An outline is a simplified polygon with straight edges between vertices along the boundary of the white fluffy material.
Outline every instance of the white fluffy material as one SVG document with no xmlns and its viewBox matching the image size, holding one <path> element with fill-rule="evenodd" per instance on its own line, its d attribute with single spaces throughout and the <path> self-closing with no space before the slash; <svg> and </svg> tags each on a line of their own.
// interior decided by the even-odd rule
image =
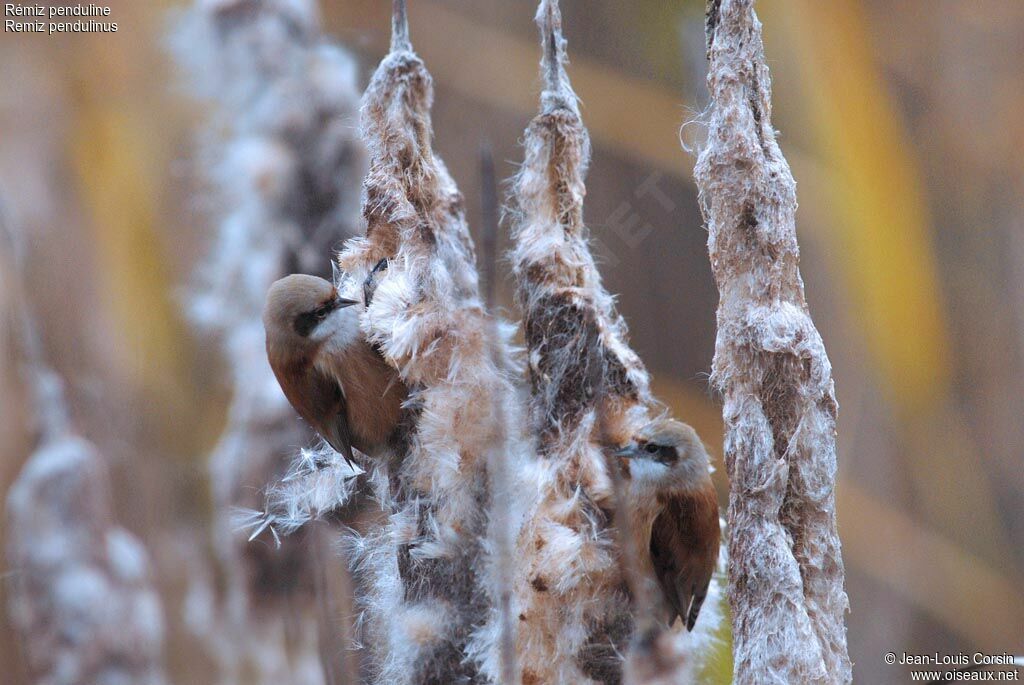
<svg viewBox="0 0 1024 685">
<path fill-rule="evenodd" d="M 633 633 L 634 619 L 618 547 L 608 514 L 618 506 L 606 466 L 605 445 L 625 442 L 660 409 L 649 393 L 647 371 L 627 342 L 626 328 L 601 280 L 589 248 L 582 208 L 590 146 L 564 66 L 565 47 L 557 1 L 541 0 L 537 15 L 544 51 L 542 67 L 545 83 L 540 112 L 524 133 L 525 161 L 516 180 L 513 266 L 525 319 L 533 396 L 532 421 L 544 465 L 534 480 L 539 493 L 518 538 L 514 612 L 519 615 L 518 649 L 523 683 L 587 683 L 621 679 L 624 655 Z M 685 663 L 696 663 L 707 642 L 691 635 L 676 641 L 666 635 L 665 641 L 682 659 L 671 677 L 686 683 Z M 714 631 L 720 617 L 713 609 L 700 616 L 701 631 Z"/>
<path fill-rule="evenodd" d="M 724 0 L 710 4 L 707 27 L 709 55 L 709 134 L 694 171 L 709 232 L 709 255 L 720 294 L 717 337 L 712 380 L 724 395 L 725 455 L 730 478 L 729 547 L 735 683 L 773 683 L 845 684 L 851 682 L 852 672 L 846 644 L 844 574 L 836 525 L 834 492 L 836 471 L 835 424 L 837 409 L 829 361 L 804 299 L 795 226 L 796 196 L 794 179 L 779 147 L 771 121 L 771 85 L 758 21 L 751 0 Z"/>
<path fill-rule="evenodd" d="M 88 682 L 102 683 L 129 682 L 144 685 L 161 685 L 166 682 L 162 656 L 164 629 L 162 609 L 145 550 L 132 534 L 114 524 L 104 464 L 90 443 L 71 435 L 47 437 L 26 463 L 7 496 L 9 584 L 9 608 L 12 622 L 22 637 L 30 671 L 35 682 L 66 685 Z"/>
<path fill-rule="evenodd" d="M 381 62 L 365 94 L 362 111 L 363 135 L 370 153 L 370 170 L 364 183 L 364 211 L 368 237 L 350 241 L 339 258 L 342 294 L 357 297 L 366 278 L 381 259 L 388 259 L 361 320 L 363 332 L 397 370 L 409 390 L 407 449 L 398 462 L 387 466 L 388 500 L 392 513 L 384 529 L 365 538 L 350 537 L 346 549 L 357 555 L 355 569 L 364 616 L 362 643 L 373 649 L 371 681 L 390 685 L 399 683 L 480 681 L 480 660 L 486 660 L 487 647 L 476 646 L 478 628 L 488 617 L 488 605 L 499 593 L 483 557 L 490 498 L 488 466 L 492 450 L 499 449 L 501 459 L 514 458 L 518 434 L 508 428 L 517 418 L 513 381 L 516 371 L 509 353 L 510 329 L 484 313 L 478 292 L 475 257 L 464 215 L 463 200 L 440 158 L 432 150 L 430 115 L 433 94 L 430 75 L 404 39 L 394 41 L 393 51 Z"/>
<path fill-rule="evenodd" d="M 264 510 L 236 509 L 234 518 L 235 528 L 246 531 L 251 542 L 266 530 L 270 531 L 276 543 L 280 546 L 280 535 L 292 533 L 311 521 L 322 520 L 326 515 L 341 509 L 349 503 L 360 488 L 360 477 L 365 471 L 350 463 L 328 445 L 321 443 L 317 448 L 302 448 L 283 479 L 267 487 Z"/>
</svg>

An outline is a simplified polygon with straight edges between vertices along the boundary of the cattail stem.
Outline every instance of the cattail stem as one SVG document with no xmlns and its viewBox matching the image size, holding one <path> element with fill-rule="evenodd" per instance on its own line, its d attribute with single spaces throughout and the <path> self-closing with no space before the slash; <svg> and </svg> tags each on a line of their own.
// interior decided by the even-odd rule
<svg viewBox="0 0 1024 685">
<path fill-rule="evenodd" d="M 501 685 L 516 685 L 518 670 L 515 645 L 515 621 L 512 609 L 515 522 L 511 513 L 514 509 L 512 500 L 513 480 L 506 451 L 509 441 L 506 432 L 508 424 L 506 409 L 501 397 L 496 394 L 493 410 L 499 433 L 489 451 L 488 466 L 491 488 L 491 517 L 489 534 L 494 546 L 494 593 L 497 597 L 499 620 L 498 653 Z M 497 269 L 497 236 L 499 228 L 499 205 L 493 155 L 490 146 L 484 142 L 480 151 L 481 212 L 482 216 L 481 237 L 481 262 L 483 273 L 483 298 L 487 311 L 494 315 Z M 492 342 L 492 358 L 495 368 L 501 368 L 503 364 L 498 346 Z M 501 337 L 496 324 L 492 318 L 491 340 L 498 341 Z"/>
<path fill-rule="evenodd" d="M 625 483 L 615 457 L 610 454 L 611 450 L 605 449 L 606 467 L 611 479 L 614 508 L 614 532 L 619 551 L 619 564 L 632 597 L 633 614 L 637 619 L 635 635 L 647 637 L 650 630 L 658 628 L 654 619 L 655 609 L 648 578 L 643 574 L 639 561 L 640 550 L 630 532 L 634 530 L 633 513 L 628 502 Z M 607 370 L 604 364 L 594 364 L 592 381 L 596 398 L 599 404 L 605 400 L 605 381 Z M 599 443 L 608 444 L 610 431 L 603 412 L 598 412 L 597 417 Z M 591 353 L 594 358 L 602 358 L 600 350 L 595 348 Z"/>
<path fill-rule="evenodd" d="M 485 143 L 480 149 L 481 213 L 482 217 L 481 236 L 481 259 L 484 303 L 488 311 L 493 312 L 495 301 L 498 257 L 497 252 L 497 242 L 499 226 L 499 206 L 497 185 L 493 155 L 490 145 Z"/>
<path fill-rule="evenodd" d="M 498 432 L 488 453 L 488 469 L 491 497 L 491 509 L 489 535 L 494 547 L 492 564 L 494 571 L 492 594 L 496 598 L 499 618 L 498 653 L 500 678 L 499 685 L 517 685 L 518 663 L 515 646 L 516 636 L 516 621 L 512 610 L 515 555 L 516 522 L 512 513 L 515 509 L 512 499 L 514 484 L 509 455 L 508 414 L 502 396 L 496 394 L 493 400 L 493 411 Z M 492 359 L 496 368 L 503 368 L 502 352 L 496 342 L 502 339 L 496 323 L 492 319 Z"/>
<path fill-rule="evenodd" d="M 53 440 L 69 433 L 71 428 L 63 381 L 57 373 L 45 361 L 41 343 L 35 321 L 24 293 L 18 293 L 20 324 L 19 328 L 23 351 L 24 376 L 31 393 L 37 430 L 41 441 Z"/>
<path fill-rule="evenodd" d="M 392 31 L 390 49 L 392 53 L 403 51 L 412 51 L 412 46 L 410 40 L 407 7 L 407 0 L 393 0 L 392 23 Z"/>
<path fill-rule="evenodd" d="M 563 86 L 564 62 L 566 58 L 564 40 L 561 36 L 561 15 L 558 0 L 544 0 L 541 4 L 538 14 L 538 22 L 543 46 L 541 63 L 546 89 L 553 92 L 560 92 Z"/>
</svg>

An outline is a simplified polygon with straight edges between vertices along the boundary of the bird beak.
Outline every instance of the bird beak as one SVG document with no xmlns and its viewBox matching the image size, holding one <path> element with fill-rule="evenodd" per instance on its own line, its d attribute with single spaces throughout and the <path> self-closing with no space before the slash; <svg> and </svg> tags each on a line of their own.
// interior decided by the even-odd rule
<svg viewBox="0 0 1024 685">
<path fill-rule="evenodd" d="M 640 453 L 639 445 L 635 443 L 630 443 L 614 452 L 614 456 L 617 457 L 627 459 L 632 459 L 638 457 Z"/>
<path fill-rule="evenodd" d="M 348 299 L 348 298 L 337 297 L 335 301 L 335 308 L 340 309 L 360 304 L 362 303 L 358 300 Z"/>
</svg>

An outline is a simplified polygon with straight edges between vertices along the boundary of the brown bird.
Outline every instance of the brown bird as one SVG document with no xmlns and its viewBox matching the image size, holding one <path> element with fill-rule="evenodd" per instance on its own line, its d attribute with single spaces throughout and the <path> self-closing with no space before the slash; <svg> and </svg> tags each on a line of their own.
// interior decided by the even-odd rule
<svg viewBox="0 0 1024 685">
<path fill-rule="evenodd" d="M 628 502 L 633 539 L 637 541 L 642 570 L 656 578 L 663 593 L 667 623 L 670 627 L 678 615 L 690 631 L 694 627 L 717 563 L 720 539 L 719 509 L 715 490 L 710 477 L 708 455 L 696 432 L 689 426 L 673 419 L 659 418 L 643 427 L 630 443 L 617 451 L 615 455 L 628 460 Z"/>
<path fill-rule="evenodd" d="M 353 459 L 352 447 L 371 457 L 381 456 L 396 440 L 402 404 L 408 394 L 397 373 L 365 339 L 360 330 L 358 310 L 352 308 L 360 301 L 340 297 L 335 287 L 323 278 L 306 275 L 290 275 L 274 283 L 269 290 L 263 315 L 268 359 L 282 390 L 294 408 L 331 446 L 351 463 Z"/>
</svg>

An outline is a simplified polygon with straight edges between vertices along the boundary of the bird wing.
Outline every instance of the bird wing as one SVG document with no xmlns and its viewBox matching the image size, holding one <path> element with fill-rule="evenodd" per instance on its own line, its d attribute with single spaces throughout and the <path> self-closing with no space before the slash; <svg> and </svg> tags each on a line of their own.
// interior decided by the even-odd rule
<svg viewBox="0 0 1024 685">
<path fill-rule="evenodd" d="M 666 497 L 661 513 L 657 516 L 652 527 L 650 550 L 655 573 L 669 607 L 668 624 L 672 624 L 677 616 L 682 617 L 688 630 L 692 630 L 706 595 L 717 561 L 720 534 L 717 502 L 712 489 L 704 491 Z"/>
<path fill-rule="evenodd" d="M 311 417 L 317 417 L 317 420 L 308 419 L 333 449 L 343 455 L 350 465 L 355 461 L 352 449 L 352 436 L 348 419 L 347 405 L 342 387 L 333 379 L 323 374 L 312 367 L 309 372 L 310 393 L 309 397 L 322 405 L 312 408 Z"/>
<path fill-rule="evenodd" d="M 285 373 L 278 373 L 278 366 L 271 364 L 280 385 L 290 403 L 300 415 L 305 420 L 338 452 L 343 455 L 349 464 L 353 464 L 352 439 L 348 418 L 347 405 L 343 390 L 337 381 L 322 373 L 312 365 L 303 361 L 300 366 Z"/>
</svg>

